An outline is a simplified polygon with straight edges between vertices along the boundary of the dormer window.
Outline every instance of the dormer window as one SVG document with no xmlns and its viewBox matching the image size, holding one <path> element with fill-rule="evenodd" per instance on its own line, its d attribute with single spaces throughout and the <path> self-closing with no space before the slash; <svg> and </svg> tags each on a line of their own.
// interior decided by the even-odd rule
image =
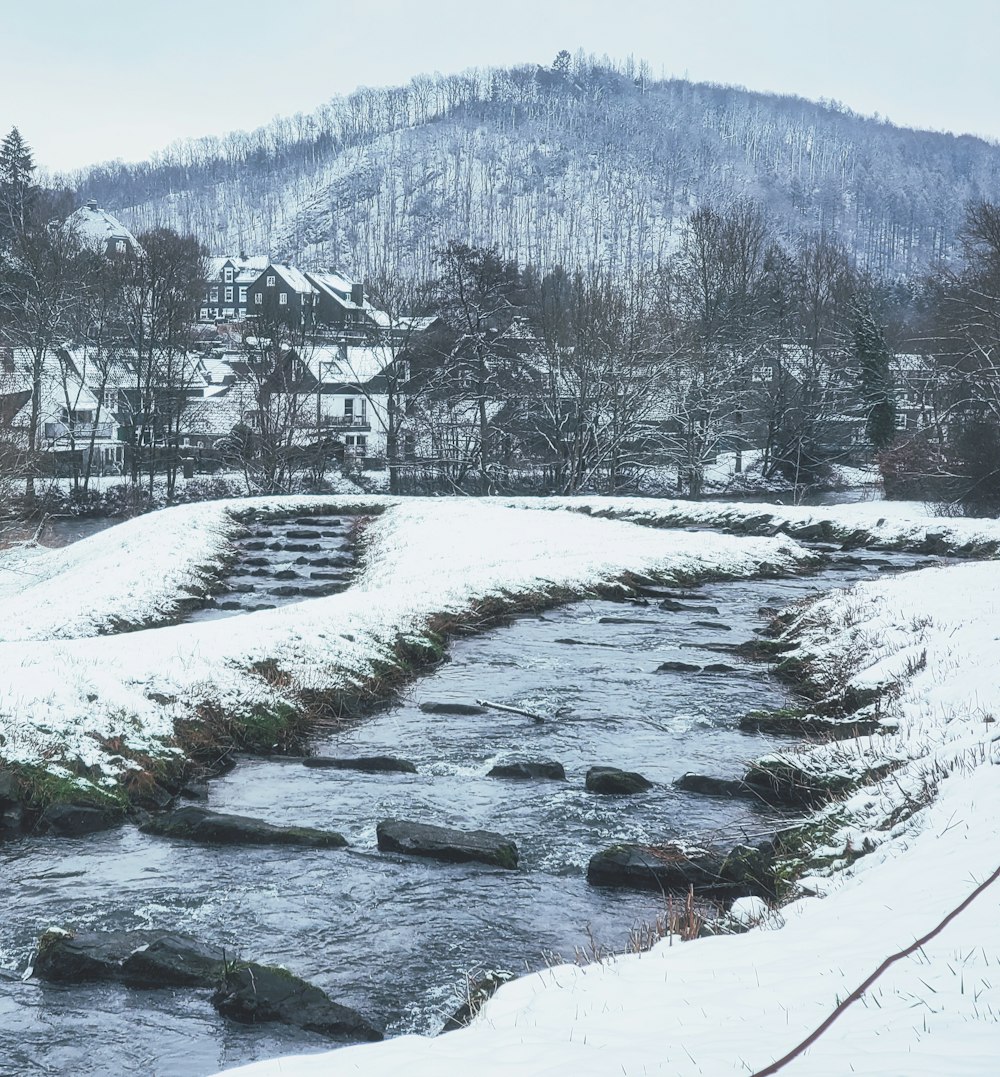
<svg viewBox="0 0 1000 1077">
<path fill-rule="evenodd" d="M 227 284 L 231 284 L 234 278 L 233 273 L 233 269 L 230 265 L 224 268 L 224 282 Z"/>
<path fill-rule="evenodd" d="M 275 287 L 276 279 L 274 275 L 269 275 L 266 279 L 266 287 Z"/>
</svg>

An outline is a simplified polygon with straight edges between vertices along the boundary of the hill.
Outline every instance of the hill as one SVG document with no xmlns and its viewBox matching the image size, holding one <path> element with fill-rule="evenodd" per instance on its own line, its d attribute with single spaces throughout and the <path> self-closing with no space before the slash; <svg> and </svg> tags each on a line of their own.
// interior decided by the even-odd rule
<svg viewBox="0 0 1000 1077">
<path fill-rule="evenodd" d="M 977 138 L 901 128 L 837 105 L 676 79 L 652 80 L 643 69 L 578 58 L 563 71 L 533 67 L 475 70 L 460 75 L 420 77 L 404 87 L 359 90 L 307 114 L 275 121 L 262 129 L 177 144 L 147 163 L 101 165 L 68 178 L 81 196 L 97 198 L 136 231 L 162 223 L 197 234 L 215 252 L 260 252 L 306 264 L 335 264 L 360 277 L 383 271 L 427 274 L 436 248 L 451 238 L 496 246 L 503 255 L 540 266 L 603 263 L 616 267 L 657 261 L 676 241 L 678 223 L 697 205 L 750 197 L 765 205 L 779 235 L 791 246 L 802 233 L 822 231 L 839 237 L 863 267 L 888 274 L 919 270 L 954 256 L 965 202 L 1000 197 L 1000 146 Z"/>
</svg>

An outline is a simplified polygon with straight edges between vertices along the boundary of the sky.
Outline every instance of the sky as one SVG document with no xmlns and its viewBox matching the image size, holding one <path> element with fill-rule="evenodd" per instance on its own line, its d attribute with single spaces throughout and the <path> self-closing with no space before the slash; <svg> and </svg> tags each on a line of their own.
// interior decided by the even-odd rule
<svg viewBox="0 0 1000 1077">
<path fill-rule="evenodd" d="M 741 85 L 751 89 L 838 100 L 858 112 L 883 116 L 898 124 L 1000 139 L 1000 67 L 994 57 L 1000 30 L 1000 0 L 504 0 L 503 4 L 470 0 L 242 0 L 226 5 L 194 0 L 0 0 L 0 136 L 16 125 L 34 150 L 38 165 L 61 171 L 111 159 L 141 160 L 175 140 L 259 127 L 275 116 L 310 111 L 333 96 L 358 87 L 400 84 L 421 73 L 454 73 L 473 66 L 550 63 L 559 49 L 647 61 L 654 74 Z"/>
</svg>

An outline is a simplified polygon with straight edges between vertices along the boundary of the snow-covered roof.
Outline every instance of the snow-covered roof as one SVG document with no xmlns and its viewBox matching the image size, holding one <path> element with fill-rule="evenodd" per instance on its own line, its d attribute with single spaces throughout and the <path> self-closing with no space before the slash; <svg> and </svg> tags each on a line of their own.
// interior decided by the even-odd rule
<svg viewBox="0 0 1000 1077">
<path fill-rule="evenodd" d="M 311 294 L 315 291 L 314 287 L 303 273 L 297 269 L 286 264 L 279 264 L 271 263 L 267 268 L 272 270 L 283 279 L 287 285 L 299 294 Z"/>
<path fill-rule="evenodd" d="M 110 243 L 122 242 L 134 251 L 141 249 L 134 235 L 113 215 L 98 207 L 96 201 L 92 200 L 69 215 L 67 223 L 79 236 L 82 242 L 96 250 L 105 251 Z"/>
<path fill-rule="evenodd" d="M 308 276 L 316 288 L 329 296 L 347 309 L 364 310 L 364 304 L 357 304 L 351 298 L 351 283 L 335 273 L 329 272 L 310 272 Z"/>
<path fill-rule="evenodd" d="M 426 330 L 438 320 L 438 315 L 424 316 L 402 316 L 392 317 L 388 313 L 366 303 L 365 308 L 366 313 L 378 328 L 400 332 L 412 331 L 419 332 Z"/>
<path fill-rule="evenodd" d="M 268 256 L 223 256 L 208 258 L 207 263 L 207 279 L 213 281 L 222 279 L 224 267 L 231 264 L 234 269 L 234 281 L 238 283 L 249 283 L 256 279 L 269 265 Z"/>
</svg>

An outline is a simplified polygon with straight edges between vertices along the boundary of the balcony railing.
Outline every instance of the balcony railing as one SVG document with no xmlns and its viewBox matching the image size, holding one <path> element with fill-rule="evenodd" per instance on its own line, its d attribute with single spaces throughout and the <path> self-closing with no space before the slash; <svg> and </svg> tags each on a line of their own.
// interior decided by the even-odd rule
<svg viewBox="0 0 1000 1077">
<path fill-rule="evenodd" d="M 44 427 L 44 438 L 51 441 L 73 440 L 82 441 L 88 441 L 92 438 L 111 440 L 114 436 L 116 425 L 112 422 L 102 422 L 98 423 L 86 422 L 45 422 Z"/>
<path fill-rule="evenodd" d="M 332 429 L 357 429 L 361 428 L 366 429 L 370 429 L 370 419 L 365 415 L 358 415 L 356 416 L 326 416 L 321 419 L 321 426 Z"/>
</svg>

